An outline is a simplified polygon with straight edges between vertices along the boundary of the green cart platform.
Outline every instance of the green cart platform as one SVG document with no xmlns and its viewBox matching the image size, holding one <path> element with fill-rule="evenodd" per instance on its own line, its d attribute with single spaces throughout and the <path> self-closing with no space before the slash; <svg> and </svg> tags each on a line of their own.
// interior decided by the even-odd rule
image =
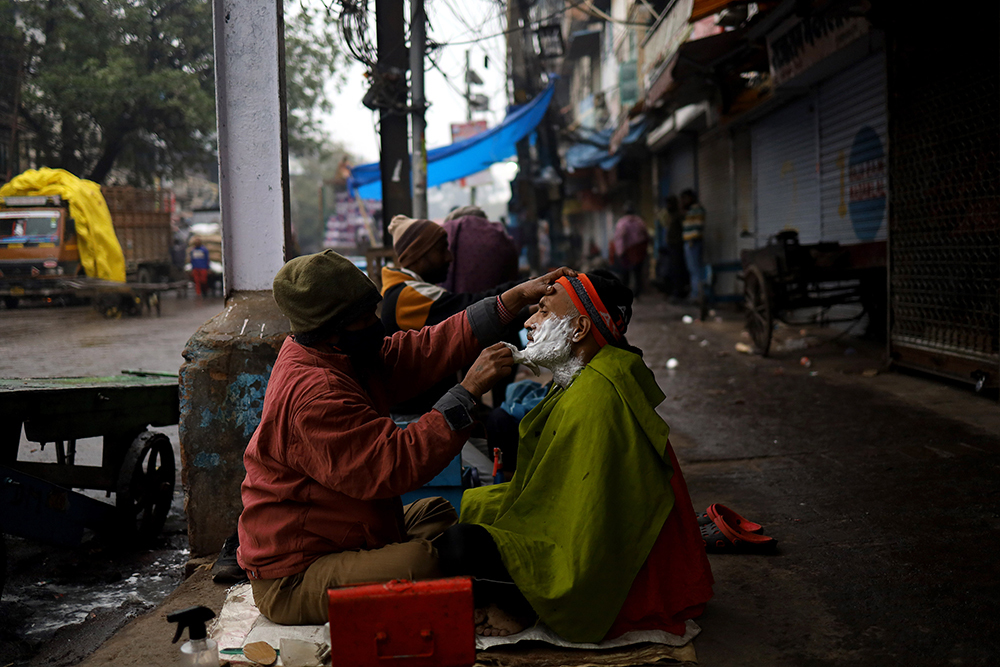
<svg viewBox="0 0 1000 667">
<path fill-rule="evenodd" d="M 180 420 L 177 374 L 134 371 L 124 371 L 122 375 L 107 377 L 76 377 L 33 379 L 0 379 L 0 532 L 61 544 L 78 543 L 84 528 L 121 531 L 123 535 L 143 541 L 157 536 L 162 528 L 172 501 L 176 467 L 170 438 L 147 427 L 174 425 Z M 78 439 L 103 437 L 101 466 L 86 466 L 75 463 Z M 26 440 L 51 448 L 55 461 L 20 461 L 17 456 L 23 427 Z M 76 492 L 71 489 L 94 489 L 116 494 L 114 506 Z"/>
</svg>

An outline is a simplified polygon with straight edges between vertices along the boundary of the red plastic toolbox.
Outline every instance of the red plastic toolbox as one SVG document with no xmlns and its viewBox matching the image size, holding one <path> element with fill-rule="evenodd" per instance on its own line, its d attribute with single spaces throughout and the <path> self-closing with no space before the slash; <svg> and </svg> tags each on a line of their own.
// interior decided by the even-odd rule
<svg viewBox="0 0 1000 667">
<path fill-rule="evenodd" d="M 328 590 L 332 661 L 333 667 L 465 667 L 475 663 L 475 637 L 471 578 L 464 577 L 415 582 L 396 580 L 380 584 L 369 584 Z"/>
</svg>

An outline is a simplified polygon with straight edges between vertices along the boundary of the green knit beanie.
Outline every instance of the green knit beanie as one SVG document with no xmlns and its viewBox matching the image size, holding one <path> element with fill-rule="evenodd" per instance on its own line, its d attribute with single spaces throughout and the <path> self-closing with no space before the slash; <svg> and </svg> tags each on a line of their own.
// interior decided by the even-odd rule
<svg viewBox="0 0 1000 667">
<path fill-rule="evenodd" d="M 329 249 L 319 253 L 297 257 L 287 262 L 277 273 L 273 282 L 273 296 L 280 310 L 289 319 L 293 333 L 298 334 L 313 331 L 324 325 L 330 325 L 334 329 L 351 322 L 375 306 L 382 298 L 373 282 L 348 259 Z"/>
</svg>

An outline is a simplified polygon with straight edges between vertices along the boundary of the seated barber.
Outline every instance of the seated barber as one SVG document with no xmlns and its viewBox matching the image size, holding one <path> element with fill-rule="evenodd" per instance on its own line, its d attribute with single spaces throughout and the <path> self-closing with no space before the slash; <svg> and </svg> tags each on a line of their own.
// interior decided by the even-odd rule
<svg viewBox="0 0 1000 667">
<path fill-rule="evenodd" d="M 484 298 L 499 295 L 517 285 L 520 281 L 505 282 L 478 293 L 451 293 L 437 284 L 446 280 L 453 259 L 445 228 L 430 220 L 418 220 L 398 215 L 390 222 L 389 229 L 400 268 L 382 267 L 382 294 L 385 300 L 382 307 L 382 320 L 388 333 L 417 329 L 441 322 Z M 418 414 L 426 411 L 450 386 L 446 379 L 415 399 L 393 407 L 393 414 Z M 501 382 L 498 395 L 494 393 L 494 406 L 503 401 L 503 390 L 507 383 Z M 515 312 L 514 317 L 519 327 L 526 317 Z M 508 336 L 511 342 L 516 341 L 516 336 Z"/>
<path fill-rule="evenodd" d="M 274 300 L 290 321 L 292 333 L 283 343 L 267 385 L 261 421 L 244 454 L 246 476 L 242 486 L 243 511 L 239 520 L 238 562 L 250 578 L 255 601 L 263 616 L 281 624 L 321 624 L 327 620 L 326 589 L 340 585 L 395 579 L 422 579 L 440 576 L 433 539 L 458 519 L 450 505 L 441 498 L 425 499 L 403 508 L 399 496 L 428 482 L 453 459 L 469 436 L 474 402 L 513 366 L 510 350 L 498 342 L 511 313 L 539 300 L 548 283 L 567 272 L 563 269 L 471 306 L 436 326 L 386 337 L 374 310 L 381 297 L 372 282 L 349 261 L 330 250 L 290 260 L 274 277 Z M 416 422 L 400 430 L 389 417 L 389 406 L 471 363 L 471 371 Z"/>
<path fill-rule="evenodd" d="M 447 530 L 437 543 L 444 575 L 473 575 L 479 634 L 503 635 L 518 631 L 537 618 L 565 639 L 576 642 L 598 642 L 630 630 L 659 629 L 683 636 L 687 619 L 698 616 L 711 596 L 712 576 L 692 505 L 668 438 L 669 428 L 655 409 L 665 398 L 638 350 L 627 343 L 624 336 L 631 314 L 632 293 L 608 271 L 559 278 L 540 301 L 540 308 L 526 323 L 530 339 L 523 361 L 552 369 L 554 381 L 545 399 L 523 418 L 520 428 L 519 464 L 511 482 L 468 490 L 463 494 L 461 523 Z"/>
</svg>

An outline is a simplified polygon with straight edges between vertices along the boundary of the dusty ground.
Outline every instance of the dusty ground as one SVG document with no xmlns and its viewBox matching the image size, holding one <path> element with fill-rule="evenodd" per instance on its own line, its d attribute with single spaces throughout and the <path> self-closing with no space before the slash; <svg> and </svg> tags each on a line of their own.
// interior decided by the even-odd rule
<svg viewBox="0 0 1000 667">
<path fill-rule="evenodd" d="M 703 665 L 989 665 L 1000 655 L 998 572 L 993 554 L 1000 548 L 1000 507 L 997 491 L 1000 474 L 1000 414 L 996 394 L 983 395 L 927 377 L 890 372 L 869 377 L 862 373 L 879 369 L 881 347 L 821 329 L 780 329 L 777 339 L 805 340 L 806 349 L 778 350 L 769 359 L 737 353 L 741 324 L 736 312 L 719 312 L 722 321 L 684 323 L 681 316 L 697 314 L 650 295 L 638 303 L 629 339 L 641 347 L 668 399 L 658 408 L 666 420 L 697 508 L 718 501 L 763 524 L 780 545 L 774 556 L 712 555 L 717 594 L 700 623 L 705 631 L 695 643 Z M 97 349 L 112 371 L 81 363 L 79 374 L 111 372 L 119 367 L 151 367 L 145 341 L 179 365 L 182 343 L 205 318 L 186 301 L 171 318 L 94 323 L 81 311 L 82 324 L 54 311 L 31 314 L 33 322 L 10 325 L 6 312 L 0 312 L 0 333 L 6 340 L 0 375 L 11 374 L 8 331 L 16 326 L 12 356 L 37 357 L 72 327 L 80 341 L 108 341 Z M 166 602 L 135 619 L 94 652 L 83 664 L 170 665 L 175 655 L 163 617 L 167 610 L 200 602 L 218 610 L 224 591 L 200 573 L 184 582 Z M 60 653 L 50 641 L 50 659 L 37 655 L 34 664 L 73 664 L 128 615 L 119 611 L 101 626 L 102 613 L 66 630 L 78 650 Z M 134 326 L 139 335 L 115 342 L 113 332 Z M 60 355 L 79 359 L 94 347 L 74 351 L 69 341 Z M 677 358 L 676 370 L 664 368 L 669 358 Z M 100 582 L 92 583 L 94 595 L 103 590 Z M 799 365 L 804 355 L 812 366 Z"/>
</svg>

